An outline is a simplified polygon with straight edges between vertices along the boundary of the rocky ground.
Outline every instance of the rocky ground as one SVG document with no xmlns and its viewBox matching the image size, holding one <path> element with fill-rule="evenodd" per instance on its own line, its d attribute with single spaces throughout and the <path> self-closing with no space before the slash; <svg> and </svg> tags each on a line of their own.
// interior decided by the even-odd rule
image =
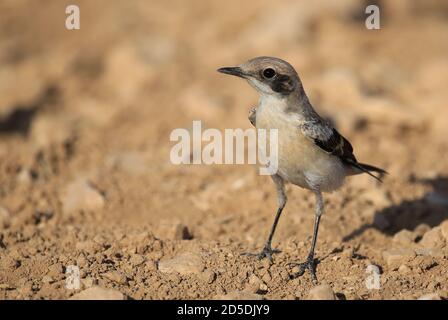
<svg viewBox="0 0 448 320">
<path fill-rule="evenodd" d="M 129 299 L 324 299 L 448 299 L 448 142 L 447 138 L 448 28 L 448 7 L 444 1 L 381 1 L 381 30 L 369 31 L 364 27 L 365 5 L 362 1 L 198 1 L 77 1 L 81 10 L 81 30 L 69 31 L 64 28 L 66 1 L 46 1 L 45 10 L 35 10 L 31 0 L 0 1 L 0 299 L 124 298 Z M 280 250 L 272 264 L 239 254 L 261 249 L 275 214 L 276 197 L 269 177 L 258 175 L 255 165 L 175 166 L 169 162 L 170 132 L 176 128 L 191 128 L 192 120 L 202 120 L 204 128 L 250 128 L 247 113 L 257 102 L 256 94 L 246 83 L 218 74 L 215 69 L 261 55 L 272 55 L 286 59 L 296 67 L 313 104 L 352 142 L 358 159 L 387 169 L 390 173 L 381 186 L 367 176 L 350 177 L 342 190 L 325 196 L 326 213 L 322 221 L 317 249 L 319 286 L 315 287 L 308 274 L 291 281 L 289 262 L 304 260 L 309 248 L 313 222 L 313 195 L 294 186 L 288 189 L 289 201 L 273 243 Z M 67 287 L 73 265 L 80 269 L 81 288 Z M 379 269 L 379 288 L 365 285 L 372 282 L 371 264 Z"/>
</svg>

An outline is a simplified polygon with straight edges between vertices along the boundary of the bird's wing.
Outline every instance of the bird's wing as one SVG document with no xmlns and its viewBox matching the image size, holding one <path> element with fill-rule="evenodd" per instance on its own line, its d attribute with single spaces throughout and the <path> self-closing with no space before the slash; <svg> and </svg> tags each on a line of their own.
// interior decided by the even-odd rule
<svg viewBox="0 0 448 320">
<path fill-rule="evenodd" d="M 335 129 L 327 122 L 321 119 L 315 119 L 307 121 L 301 123 L 300 128 L 303 135 L 314 142 L 314 144 L 327 153 L 338 157 L 342 160 L 352 163 L 356 163 L 357 161 L 353 153 L 353 148 L 349 141 L 346 139 Z"/>
<path fill-rule="evenodd" d="M 250 109 L 248 118 L 250 122 L 253 126 L 256 126 L 256 107 L 254 107 Z"/>
</svg>

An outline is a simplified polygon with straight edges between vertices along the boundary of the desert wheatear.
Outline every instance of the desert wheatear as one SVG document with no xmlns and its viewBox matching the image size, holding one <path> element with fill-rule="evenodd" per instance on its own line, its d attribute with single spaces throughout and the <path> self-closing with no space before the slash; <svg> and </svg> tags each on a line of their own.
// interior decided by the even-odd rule
<svg viewBox="0 0 448 320">
<path fill-rule="evenodd" d="M 263 250 L 257 255 L 260 259 L 266 257 L 272 260 L 272 254 L 276 252 L 271 246 L 272 239 L 279 219 L 287 200 L 285 189 L 286 182 L 311 190 L 315 195 L 316 199 L 314 231 L 310 250 L 306 262 L 298 263 L 299 271 L 293 277 L 300 276 L 308 269 L 311 273 L 313 281 L 317 281 L 314 255 L 320 219 L 324 209 L 324 204 L 322 192 L 329 192 L 339 189 L 342 185 L 346 176 L 366 173 L 380 181 L 386 171 L 376 167 L 358 162 L 354 156 L 351 144 L 335 129 L 327 122 L 318 115 L 307 98 L 300 79 L 294 68 L 287 62 L 277 58 L 269 57 L 258 57 L 235 67 L 226 67 L 218 69 L 219 72 L 236 76 L 246 79 L 252 87 L 256 89 L 260 95 L 258 107 L 250 111 L 249 120 L 259 129 L 278 129 L 278 172 L 271 176 L 276 186 L 278 199 L 278 209 L 270 233 Z M 376 172 L 378 176 L 371 173 Z"/>
</svg>

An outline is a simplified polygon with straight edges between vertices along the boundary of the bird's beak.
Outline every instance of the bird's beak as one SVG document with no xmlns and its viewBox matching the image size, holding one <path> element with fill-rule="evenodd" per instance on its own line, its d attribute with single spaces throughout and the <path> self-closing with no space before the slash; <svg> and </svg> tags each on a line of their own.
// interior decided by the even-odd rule
<svg viewBox="0 0 448 320">
<path fill-rule="evenodd" d="M 222 67 L 224 68 L 219 68 L 217 71 L 222 73 L 237 76 L 243 78 L 245 78 L 247 74 L 243 72 L 243 70 L 239 67 Z"/>
</svg>

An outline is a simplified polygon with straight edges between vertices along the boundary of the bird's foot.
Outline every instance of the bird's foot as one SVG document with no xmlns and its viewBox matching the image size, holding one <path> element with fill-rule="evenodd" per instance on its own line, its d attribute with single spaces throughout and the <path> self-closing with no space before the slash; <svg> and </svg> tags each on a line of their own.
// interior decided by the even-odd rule
<svg viewBox="0 0 448 320">
<path fill-rule="evenodd" d="M 290 278 L 293 279 L 297 278 L 303 275 L 307 269 L 310 271 L 312 279 L 315 284 L 318 282 L 316 274 L 316 262 L 313 256 L 309 254 L 306 261 L 301 263 L 290 263 L 287 265 L 294 267 L 298 267 L 299 271 L 290 275 Z"/>
<path fill-rule="evenodd" d="M 247 256 L 255 257 L 259 260 L 261 260 L 265 258 L 269 259 L 270 262 L 272 262 L 272 258 L 273 254 L 278 253 L 282 252 L 281 251 L 277 249 L 271 249 L 273 248 L 269 245 L 265 245 L 265 246 L 261 252 L 257 253 L 242 253 L 242 255 Z"/>
</svg>

